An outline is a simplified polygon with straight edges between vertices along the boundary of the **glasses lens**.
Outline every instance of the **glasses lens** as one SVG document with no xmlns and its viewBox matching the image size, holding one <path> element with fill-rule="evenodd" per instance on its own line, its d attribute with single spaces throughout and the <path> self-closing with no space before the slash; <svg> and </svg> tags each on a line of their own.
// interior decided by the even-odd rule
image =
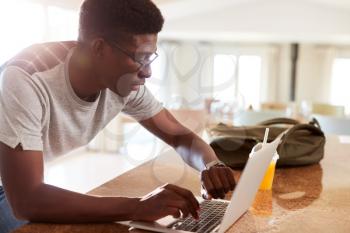
<svg viewBox="0 0 350 233">
<path fill-rule="evenodd" d="M 135 61 L 137 61 L 143 64 L 149 63 L 153 61 L 158 55 L 154 53 L 152 54 L 135 54 Z"/>
<path fill-rule="evenodd" d="M 154 61 L 158 56 L 158 54 L 157 53 L 153 53 L 148 59 L 150 62 Z"/>
</svg>

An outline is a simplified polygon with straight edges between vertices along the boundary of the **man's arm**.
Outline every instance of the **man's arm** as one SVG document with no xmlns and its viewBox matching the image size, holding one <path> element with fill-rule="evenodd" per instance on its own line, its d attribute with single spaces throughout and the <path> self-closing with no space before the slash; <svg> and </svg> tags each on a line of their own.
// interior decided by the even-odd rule
<svg viewBox="0 0 350 233">
<path fill-rule="evenodd" d="M 199 137 L 193 132 L 179 123 L 169 111 L 164 109 L 153 117 L 146 120 L 140 122 L 143 126 L 155 135 L 161 139 L 176 150 L 181 156 L 187 164 L 196 169 L 200 171 L 205 169 L 205 164 L 215 160 L 218 160 L 213 150 Z"/>
<path fill-rule="evenodd" d="M 228 167 L 213 167 L 208 169 L 204 166 L 210 162 L 218 160 L 212 148 L 193 132 L 185 127 L 175 119 L 169 111 L 164 109 L 154 116 L 146 120 L 140 122 L 143 126 L 155 135 L 174 148 L 181 156 L 187 164 L 200 171 L 203 185 L 211 196 L 215 198 L 223 198 L 226 192 L 234 189 L 235 183 L 232 173 Z"/>
<path fill-rule="evenodd" d="M 158 188 L 156 192 L 149 194 L 142 198 L 112 197 L 99 197 L 81 194 L 62 189 L 51 185 L 45 184 L 43 180 L 43 157 L 42 152 L 36 151 L 23 151 L 20 146 L 14 149 L 0 143 L 0 169 L 2 180 L 6 194 L 14 213 L 17 218 L 38 222 L 74 223 L 95 222 L 106 222 L 130 220 L 155 220 L 168 215 L 178 216 L 180 210 L 186 215 L 191 214 L 196 217 L 198 216 L 196 211 L 199 207 L 193 195 L 188 191 L 172 185 L 169 185 Z"/>
</svg>

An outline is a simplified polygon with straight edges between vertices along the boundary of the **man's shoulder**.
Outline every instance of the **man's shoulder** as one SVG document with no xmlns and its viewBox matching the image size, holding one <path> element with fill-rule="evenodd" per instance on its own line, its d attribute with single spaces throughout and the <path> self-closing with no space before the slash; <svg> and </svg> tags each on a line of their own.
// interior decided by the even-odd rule
<svg viewBox="0 0 350 233">
<path fill-rule="evenodd" d="M 43 72 L 49 70 L 53 68 L 59 64 L 64 62 L 69 53 L 70 49 L 76 47 L 77 43 L 76 41 L 62 41 L 58 42 L 46 42 L 48 43 L 35 44 L 24 49 L 19 53 L 9 60 L 0 68 L 0 72 L 6 68 L 10 66 L 14 66 L 22 70 L 31 76 L 35 73 L 39 72 Z"/>
<path fill-rule="evenodd" d="M 1 73 L 0 80 L 0 97 L 1 101 L 10 102 L 12 101 L 37 100 L 37 98 L 42 98 L 43 92 L 39 90 L 39 87 L 33 78 L 26 73 L 26 72 L 19 68 L 14 66 L 9 66 Z M 29 104 L 27 107 L 31 107 Z"/>
</svg>

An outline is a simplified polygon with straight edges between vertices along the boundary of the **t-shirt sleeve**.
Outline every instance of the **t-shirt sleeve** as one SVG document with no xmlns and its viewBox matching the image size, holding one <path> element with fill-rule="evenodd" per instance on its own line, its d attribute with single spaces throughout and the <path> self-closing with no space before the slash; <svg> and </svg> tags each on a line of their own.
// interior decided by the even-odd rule
<svg viewBox="0 0 350 233">
<path fill-rule="evenodd" d="M 42 123 L 43 103 L 36 85 L 30 77 L 26 73 L 15 67 L 7 67 L 0 75 L 0 141 L 12 148 L 15 148 L 19 143 L 24 150 L 31 150 L 42 151 L 43 149 L 42 134 Z"/>
<path fill-rule="evenodd" d="M 140 121 L 148 119 L 152 117 L 158 113 L 163 109 L 163 104 L 159 102 L 145 86 L 140 86 L 139 90 L 134 94 L 131 94 L 125 106 L 122 111 L 123 112 L 128 115 L 134 118 L 135 120 Z"/>
</svg>

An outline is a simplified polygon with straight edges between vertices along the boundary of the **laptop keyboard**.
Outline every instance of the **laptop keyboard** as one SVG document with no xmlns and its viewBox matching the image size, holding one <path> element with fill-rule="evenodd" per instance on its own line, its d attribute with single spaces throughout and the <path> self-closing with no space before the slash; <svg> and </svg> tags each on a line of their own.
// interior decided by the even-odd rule
<svg viewBox="0 0 350 233">
<path fill-rule="evenodd" d="M 195 220 L 190 214 L 187 218 L 181 219 L 171 226 L 172 229 L 179 230 L 194 232 L 202 233 L 206 233 L 211 231 L 219 225 L 225 213 L 225 211 L 228 205 L 228 202 L 217 201 L 213 200 L 204 200 L 200 205 L 201 210 L 200 213 L 199 220 Z"/>
</svg>

